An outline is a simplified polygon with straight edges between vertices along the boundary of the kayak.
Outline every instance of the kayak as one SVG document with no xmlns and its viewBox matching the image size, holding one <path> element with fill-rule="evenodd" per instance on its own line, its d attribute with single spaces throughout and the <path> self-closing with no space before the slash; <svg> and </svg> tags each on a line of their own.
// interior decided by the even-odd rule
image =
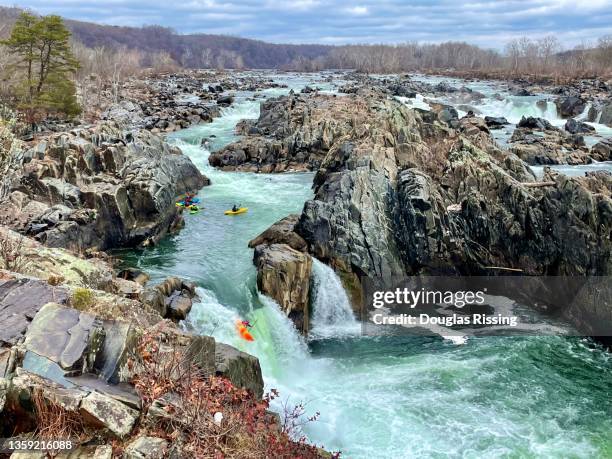
<svg viewBox="0 0 612 459">
<path fill-rule="evenodd" d="M 176 202 L 176 206 L 179 207 L 185 207 L 185 201 L 183 200 L 179 200 L 181 201 Z M 198 198 L 193 198 L 190 205 L 200 203 L 200 199 Z"/>
<path fill-rule="evenodd" d="M 226 215 L 236 215 L 244 213 L 248 211 L 248 208 L 244 207 L 242 207 L 235 211 L 231 210 L 228 210 L 223 213 Z"/>
<path fill-rule="evenodd" d="M 188 207 L 189 210 L 192 215 L 197 213 L 201 210 L 200 209 L 198 206 L 192 205 Z"/>
<path fill-rule="evenodd" d="M 248 330 L 248 327 L 243 324 L 241 320 L 237 319 L 239 320 L 236 320 L 236 328 L 240 336 L 247 341 L 254 341 L 254 338 Z"/>
</svg>

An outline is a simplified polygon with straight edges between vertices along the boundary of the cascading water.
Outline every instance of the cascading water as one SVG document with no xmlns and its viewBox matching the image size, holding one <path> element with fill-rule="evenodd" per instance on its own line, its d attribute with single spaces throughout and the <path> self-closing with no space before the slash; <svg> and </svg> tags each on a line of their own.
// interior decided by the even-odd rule
<svg viewBox="0 0 612 459">
<path fill-rule="evenodd" d="M 474 337 L 461 347 L 437 337 L 362 337 L 338 278 L 329 267 L 314 261 L 313 327 L 315 339 L 305 342 L 275 303 L 257 293 L 251 250 L 247 250 L 247 242 L 280 218 L 299 211 L 311 196 L 312 174 L 275 174 L 229 173 L 211 169 L 207 161 L 209 150 L 219 148 L 235 139 L 234 128 L 238 119 L 258 117 L 259 102 L 250 100 L 251 94 L 237 94 L 235 105 L 209 124 L 195 126 L 172 135 L 171 140 L 179 145 L 213 182 L 200 193 L 203 209 L 198 215 L 188 216 L 185 229 L 152 248 L 126 255 L 126 261 L 149 272 L 155 281 L 172 274 L 198 282 L 201 302 L 193 308 L 185 325 L 259 357 L 267 389 L 277 388 L 282 396 L 272 408 L 282 413 L 284 403 L 305 402 L 309 414 L 320 410 L 321 418 L 303 428 L 310 441 L 353 458 L 462 457 L 612 457 L 612 427 L 610 391 L 612 364 L 609 354 L 578 339 L 558 337 Z M 240 339 L 233 324 L 238 317 L 252 322 L 255 341 L 251 343 Z M 223 211 L 237 201 L 249 206 L 249 213 L 237 218 L 224 217 Z M 283 80 L 295 88 L 309 79 L 300 76 L 299 83 Z M 345 324 L 356 325 L 355 333 L 346 333 Z M 278 95 L 282 90 L 264 91 L 265 95 Z M 208 146 L 201 146 L 202 139 L 208 139 Z"/>
<path fill-rule="evenodd" d="M 313 257 L 312 280 L 312 313 L 313 311 L 311 337 L 320 338 L 336 337 L 359 333 L 361 329 L 360 325 L 356 319 L 348 297 L 343 287 L 340 279 L 333 269 Z"/>
</svg>

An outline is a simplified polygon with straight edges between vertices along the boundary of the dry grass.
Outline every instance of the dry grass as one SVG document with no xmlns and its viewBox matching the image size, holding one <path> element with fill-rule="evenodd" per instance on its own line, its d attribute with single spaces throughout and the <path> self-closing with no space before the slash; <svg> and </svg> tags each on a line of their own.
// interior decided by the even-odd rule
<svg viewBox="0 0 612 459">
<path fill-rule="evenodd" d="M 68 411 L 59 404 L 44 397 L 43 393 L 40 389 L 36 389 L 33 394 L 34 411 L 36 415 L 37 423 L 36 431 L 34 433 L 34 438 L 45 441 L 70 440 L 78 444 L 83 442 L 88 439 L 89 435 L 86 431 L 82 418 L 78 412 Z M 61 451 L 57 451 L 50 450 L 48 453 L 52 458 Z"/>
</svg>

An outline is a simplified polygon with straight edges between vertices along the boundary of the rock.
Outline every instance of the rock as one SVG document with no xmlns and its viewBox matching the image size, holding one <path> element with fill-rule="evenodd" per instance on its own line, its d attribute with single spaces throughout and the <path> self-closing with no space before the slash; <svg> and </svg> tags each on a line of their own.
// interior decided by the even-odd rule
<svg viewBox="0 0 612 459">
<path fill-rule="evenodd" d="M 532 165 L 565 164 L 587 164 L 592 162 L 592 158 L 584 144 L 584 140 L 581 136 L 575 135 L 570 135 L 563 131 L 555 129 L 541 132 L 535 132 L 527 128 L 519 127 L 514 131 L 512 136 L 509 141 L 510 145 L 510 150 L 527 163 Z"/>
<path fill-rule="evenodd" d="M 523 116 L 517 126 L 521 128 L 525 128 L 543 130 L 554 130 L 556 129 L 551 123 L 546 120 L 542 118 L 532 117 L 525 117 Z"/>
<path fill-rule="evenodd" d="M 95 425 L 106 428 L 113 434 L 120 438 L 123 438 L 130 434 L 139 414 L 136 410 L 129 408 L 120 402 L 112 398 L 97 392 L 90 392 L 82 401 L 80 405 L 80 411 L 86 421 Z"/>
<path fill-rule="evenodd" d="M 525 88 L 516 88 L 510 91 L 513 96 L 531 96 L 533 95 L 530 91 Z"/>
<path fill-rule="evenodd" d="M 572 118 L 581 114 L 584 110 L 586 103 L 582 98 L 575 96 L 564 97 L 558 98 L 555 102 L 560 117 L 565 118 Z"/>
<path fill-rule="evenodd" d="M 585 123 L 573 119 L 569 119 L 565 124 L 564 129 L 572 134 L 587 133 L 595 133 L 595 128 Z"/>
<path fill-rule="evenodd" d="M 139 269 L 135 268 L 127 268 L 122 270 L 117 273 L 117 277 L 127 280 L 135 282 L 143 286 L 149 281 L 150 277 L 147 273 Z"/>
<path fill-rule="evenodd" d="M 509 123 L 506 118 L 502 117 L 495 117 L 485 116 L 484 120 L 485 120 L 486 125 L 491 128 L 497 129 L 509 124 Z"/>
<path fill-rule="evenodd" d="M 307 334 L 309 327 L 309 316 L 308 312 L 310 279 L 312 268 L 312 260 L 310 256 L 296 250 L 285 244 L 273 244 L 271 245 L 260 245 L 255 248 L 254 263 L 257 268 L 257 284 L 260 291 L 276 301 L 287 316 L 291 318 L 302 333 Z"/>
<path fill-rule="evenodd" d="M 142 296 L 143 302 L 147 304 L 155 310 L 159 312 L 162 317 L 167 317 L 177 321 L 185 319 L 191 309 L 193 303 L 193 299 L 197 297 L 195 289 L 195 284 L 183 281 L 176 277 L 169 277 L 155 287 L 146 288 Z"/>
<path fill-rule="evenodd" d="M 97 355 L 94 363 L 94 367 L 105 381 L 115 384 L 121 382 L 128 382 L 124 375 L 130 353 L 136 348 L 137 342 L 140 335 L 136 329 L 131 324 L 126 322 L 110 321 L 104 321 L 103 325 L 105 337 L 101 351 Z"/>
<path fill-rule="evenodd" d="M 3 377 L 0 377 L 0 415 L 3 411 L 4 407 L 6 403 L 7 396 L 9 385 L 9 381 Z"/>
<path fill-rule="evenodd" d="M 236 387 L 243 387 L 252 391 L 255 396 L 260 399 L 263 397 L 263 393 L 264 385 L 260 365 L 257 358 L 236 349 L 231 346 L 221 343 L 217 343 L 215 350 L 215 362 L 216 374 L 228 378 Z"/>
<path fill-rule="evenodd" d="M 168 305 L 168 317 L 178 321 L 186 319 L 192 307 L 192 300 L 188 297 L 179 292 L 175 292 L 166 300 Z"/>
<path fill-rule="evenodd" d="M 63 287 L 54 287 L 43 281 L 36 279 L 23 277 L 10 279 L 0 279 L 0 345 L 15 345 L 23 335 L 31 321 L 45 304 L 52 302 L 57 302 L 61 304 L 67 304 L 69 297 L 69 291 Z"/>
<path fill-rule="evenodd" d="M 47 246 L 84 250 L 89 248 L 104 249 L 126 246 L 147 245 L 155 242 L 179 225 L 182 216 L 175 205 L 175 197 L 185 192 L 196 190 L 208 183 L 188 157 L 155 135 L 145 130 L 126 131 L 115 122 L 105 122 L 91 127 L 53 135 L 44 141 L 42 159 L 34 158 L 24 166 L 21 177 L 14 182 L 12 191 L 24 193 L 30 199 L 25 207 L 18 208 L 14 201 L 0 202 L 0 224 L 10 225 L 17 230 L 22 230 L 26 220 L 30 225 L 30 231 Z"/>
<path fill-rule="evenodd" d="M 129 444 L 125 450 L 123 457 L 125 459 L 160 459 L 164 457 L 169 443 L 165 440 L 160 438 L 147 436 L 139 436 Z"/>
<path fill-rule="evenodd" d="M 299 218 L 298 214 L 292 214 L 282 219 L 275 223 L 255 238 L 249 242 L 248 247 L 253 248 L 262 244 L 285 244 L 296 250 L 303 252 L 307 251 L 307 242 L 300 236 L 294 230 Z"/>
<path fill-rule="evenodd" d="M 591 154 L 595 160 L 600 161 L 608 161 L 612 160 L 612 139 L 606 139 L 599 142 L 592 147 L 591 148 Z"/>
<path fill-rule="evenodd" d="M 100 351 L 104 340 L 105 332 L 100 322 L 92 315 L 85 313 L 50 302 L 40 309 L 29 326 L 24 344 L 25 348 L 56 363 L 65 371 L 80 374 L 87 372 L 93 369 L 96 356 Z"/>
<path fill-rule="evenodd" d="M 217 101 L 217 104 L 223 106 L 228 106 L 232 104 L 234 100 L 233 96 L 229 95 L 222 95 L 224 96 L 219 96 L 216 101 Z"/>
<path fill-rule="evenodd" d="M 608 102 L 602 106 L 600 114 L 597 121 L 602 124 L 612 127 L 612 102 Z"/>
</svg>

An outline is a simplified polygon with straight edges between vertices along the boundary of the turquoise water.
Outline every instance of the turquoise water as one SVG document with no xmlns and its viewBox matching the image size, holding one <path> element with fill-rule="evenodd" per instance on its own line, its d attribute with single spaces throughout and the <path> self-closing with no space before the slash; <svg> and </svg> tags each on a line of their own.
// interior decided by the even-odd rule
<svg viewBox="0 0 612 459">
<path fill-rule="evenodd" d="M 612 364 L 610 354 L 582 339 L 555 337 L 505 337 L 473 338 L 459 346 L 435 337 L 361 337 L 346 310 L 345 298 L 334 273 L 318 265 L 314 271 L 317 290 L 315 339 L 305 342 L 272 301 L 256 293 L 255 273 L 248 241 L 275 221 L 290 213 L 300 212 L 304 202 L 311 197 L 312 174 L 272 175 L 222 172 L 211 169 L 207 164 L 208 150 L 199 145 L 207 137 L 213 150 L 235 139 L 232 128 L 239 119 L 257 117 L 259 102 L 250 100 L 251 94 L 239 94 L 237 103 L 212 123 L 194 127 L 174 134 L 172 138 L 213 182 L 200 192 L 204 209 L 198 215 L 187 215 L 185 229 L 151 249 L 125 254 L 125 261 L 151 272 L 154 282 L 172 274 L 191 279 L 200 286 L 201 303 L 195 305 L 184 326 L 240 348 L 259 357 L 268 389 L 277 388 L 282 396 L 273 407 L 282 412 L 282 404 L 305 402 L 308 414 L 321 411 L 320 420 L 303 427 L 309 440 L 330 450 L 341 450 L 348 458 L 460 457 L 469 458 L 492 457 L 518 458 L 529 457 L 612 457 Z M 254 325 L 255 343 L 240 341 L 234 329 L 234 319 L 246 316 Z M 247 214 L 231 217 L 222 214 L 236 202 L 250 208 Z M 285 80 L 295 87 L 303 86 L 308 78 L 288 76 Z M 273 90 L 263 92 L 267 97 L 284 91 Z M 339 319 L 350 325 L 342 328 Z"/>
</svg>

